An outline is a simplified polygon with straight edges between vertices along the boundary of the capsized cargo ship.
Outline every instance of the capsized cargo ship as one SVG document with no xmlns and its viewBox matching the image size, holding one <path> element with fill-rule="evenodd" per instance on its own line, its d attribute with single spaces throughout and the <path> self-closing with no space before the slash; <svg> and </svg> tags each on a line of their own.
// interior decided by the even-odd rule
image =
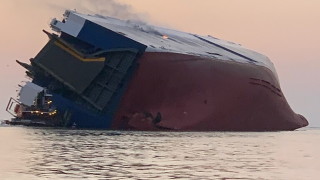
<svg viewBox="0 0 320 180">
<path fill-rule="evenodd" d="M 35 57 L 30 59 L 30 64 L 16 61 L 26 69 L 26 74 L 33 80 L 21 87 L 18 100 L 10 99 L 6 110 L 16 117 L 10 122 L 17 124 L 39 125 L 69 127 L 124 130 L 147 130 L 153 131 L 162 130 L 185 131 L 263 131 L 294 130 L 308 125 L 307 120 L 301 115 L 294 113 L 288 104 L 281 90 L 277 74 L 273 64 L 266 56 L 245 48 L 238 44 L 226 41 L 210 36 L 204 36 L 158 27 L 135 21 L 123 20 L 97 15 L 89 15 L 67 10 L 63 15 L 61 21 L 54 18 L 50 24 L 53 33 L 45 32 L 49 38 L 48 42 Z"/>
</svg>

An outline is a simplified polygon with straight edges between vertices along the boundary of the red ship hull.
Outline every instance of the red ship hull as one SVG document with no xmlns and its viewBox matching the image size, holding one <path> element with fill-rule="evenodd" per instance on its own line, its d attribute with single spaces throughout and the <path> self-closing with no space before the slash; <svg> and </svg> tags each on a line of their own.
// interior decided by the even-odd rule
<svg viewBox="0 0 320 180">
<path fill-rule="evenodd" d="M 280 89 L 278 81 L 274 74 L 267 68 L 253 64 L 249 64 L 205 58 L 189 55 L 171 53 L 155 52 L 145 52 L 139 60 L 139 65 L 121 101 L 120 107 L 117 112 L 112 127 L 116 129 L 147 130 L 164 130 L 162 129 L 185 131 L 265 131 L 292 130 L 303 127 L 308 125 L 307 120 L 302 116 L 293 112 L 286 100 Z"/>
</svg>

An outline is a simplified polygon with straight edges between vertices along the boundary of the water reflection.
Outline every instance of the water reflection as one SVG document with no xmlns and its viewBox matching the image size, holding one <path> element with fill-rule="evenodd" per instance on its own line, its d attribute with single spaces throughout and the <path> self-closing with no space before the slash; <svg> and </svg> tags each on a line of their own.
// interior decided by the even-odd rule
<svg viewBox="0 0 320 180">
<path fill-rule="evenodd" d="M 56 129 L 43 129 L 19 127 L 0 128 L 1 137 L 10 138 L 11 144 L 8 149 L 1 148 L 0 160 L 15 161 L 14 165 L 6 168 L 1 168 L 0 173 L 4 178 L 11 179 L 86 179 L 150 179 L 154 178 L 165 179 L 285 179 L 313 179 L 319 175 L 317 168 L 320 164 L 319 147 L 312 142 L 320 139 L 320 130 L 315 130 L 288 132 L 256 133 L 240 133 L 212 132 L 208 133 L 192 132 L 133 132 L 111 131 L 70 130 Z M 2 146 L 7 143 L 0 141 Z M 299 163 L 308 163 L 303 166 Z M 14 150 L 9 153 L 10 149 Z M 2 153 L 7 153 L 7 156 Z"/>
</svg>

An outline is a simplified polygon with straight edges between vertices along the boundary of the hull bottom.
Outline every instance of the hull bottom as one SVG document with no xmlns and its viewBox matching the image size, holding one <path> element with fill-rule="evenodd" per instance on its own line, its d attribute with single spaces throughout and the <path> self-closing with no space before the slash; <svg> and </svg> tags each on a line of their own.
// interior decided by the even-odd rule
<svg viewBox="0 0 320 180">
<path fill-rule="evenodd" d="M 246 64 L 235 62 L 210 59 L 187 55 L 168 53 L 145 53 L 139 61 L 140 65 L 135 75 L 130 83 L 127 91 L 122 99 L 121 105 L 112 125 L 112 129 L 151 130 L 202 131 L 267 131 L 292 130 L 309 125 L 307 121 L 304 117 L 293 112 L 281 91 L 277 80 L 273 73 L 267 68 L 253 64 Z"/>
</svg>

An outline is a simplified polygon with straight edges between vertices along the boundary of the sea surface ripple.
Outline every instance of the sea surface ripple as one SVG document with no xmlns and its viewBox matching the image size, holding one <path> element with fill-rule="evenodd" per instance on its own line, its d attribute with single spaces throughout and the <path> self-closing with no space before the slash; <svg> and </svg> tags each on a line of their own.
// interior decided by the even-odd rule
<svg viewBox="0 0 320 180">
<path fill-rule="evenodd" d="M 242 179 L 320 179 L 320 129 L 310 128 L 289 132 L 145 132 L 123 131 L 79 130 L 43 128 L 9 127 L 0 127 L 0 180 L 24 179 L 148 179 Z"/>
</svg>

